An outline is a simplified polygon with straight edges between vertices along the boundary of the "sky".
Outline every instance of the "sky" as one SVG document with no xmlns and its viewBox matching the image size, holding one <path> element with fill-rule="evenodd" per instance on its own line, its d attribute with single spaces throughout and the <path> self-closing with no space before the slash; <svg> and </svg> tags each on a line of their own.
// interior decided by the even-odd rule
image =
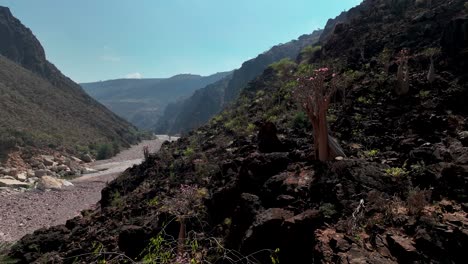
<svg viewBox="0 0 468 264">
<path fill-rule="evenodd" d="M 55 64 L 63 73 L 77 82 L 87 82 L 123 78 L 161 78 L 183 73 L 206 75 L 239 68 L 244 61 L 255 57 L 275 45 L 286 42 L 325 26 L 327 20 L 350 8 L 359 4 L 362 0 L 170 0 L 0 0 L 0 5 L 9 7 L 14 15 L 30 28 L 44 47 L 48 60 Z"/>
</svg>

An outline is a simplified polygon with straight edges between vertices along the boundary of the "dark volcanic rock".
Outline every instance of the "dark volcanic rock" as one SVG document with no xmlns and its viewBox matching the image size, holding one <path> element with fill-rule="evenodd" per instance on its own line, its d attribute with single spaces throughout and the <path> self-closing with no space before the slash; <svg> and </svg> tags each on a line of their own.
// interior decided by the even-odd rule
<svg viewBox="0 0 468 264">
<path fill-rule="evenodd" d="M 119 234 L 118 239 L 118 243 L 119 249 L 123 252 L 128 256 L 132 258 L 138 257 L 140 253 L 144 250 L 147 244 L 148 240 L 148 235 L 146 231 L 142 227 L 136 226 L 123 226 Z"/>
<path fill-rule="evenodd" d="M 258 145 L 259 151 L 264 153 L 279 152 L 283 151 L 285 149 L 283 145 L 280 141 L 277 136 L 277 129 L 275 125 L 273 123 L 269 122 L 264 122 L 266 123 L 260 125 L 260 129 L 258 133 L 257 140 L 258 138 Z"/>
</svg>

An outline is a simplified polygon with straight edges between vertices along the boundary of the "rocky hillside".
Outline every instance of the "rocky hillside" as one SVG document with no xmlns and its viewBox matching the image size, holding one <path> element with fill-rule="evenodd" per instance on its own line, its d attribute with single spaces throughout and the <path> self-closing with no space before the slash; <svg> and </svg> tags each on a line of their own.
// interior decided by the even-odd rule
<svg viewBox="0 0 468 264">
<path fill-rule="evenodd" d="M 6 152 L 9 147 L 20 146 L 50 147 L 55 148 L 59 147 L 71 150 L 107 142 L 114 142 L 119 146 L 126 146 L 139 140 L 136 129 L 131 125 L 111 112 L 86 94 L 81 87 L 60 73 L 56 67 L 46 60 L 44 49 L 31 31 L 12 15 L 8 8 L 0 6 L 0 124 L 0 156 Z"/>
<path fill-rule="evenodd" d="M 232 76 L 228 76 L 216 83 L 208 86 L 198 91 L 191 97 L 181 102 L 169 106 L 154 129 L 157 133 L 164 134 L 176 134 L 183 133 L 207 123 L 214 115 L 218 113 L 225 107 L 235 101 L 243 88 L 251 81 L 260 74 L 271 64 L 285 58 L 295 59 L 303 48 L 316 43 L 321 35 L 322 30 L 316 30 L 311 34 L 302 36 L 298 39 L 287 43 L 278 45 L 250 60 L 243 63 L 241 67 L 233 72 Z"/>
<path fill-rule="evenodd" d="M 103 190 L 99 209 L 84 212 L 64 225 L 38 231 L 25 237 L 13 247 L 9 256 L 23 263 L 88 263 L 95 262 L 118 263 L 140 260 L 149 263 L 465 263 L 468 244 L 468 133 L 467 82 L 468 16 L 464 0 L 430 1 L 411 1 L 367 0 L 354 10 L 360 14 L 347 22 L 336 24 L 329 38 L 307 56 L 298 58 L 292 74 L 283 67 L 270 67 L 244 89 L 236 102 L 204 126 L 173 143 L 163 145 L 161 152 L 151 156 L 141 165 L 128 170 Z M 335 68 L 336 77 L 341 79 L 339 92 L 328 111 L 330 130 L 340 143 L 346 155 L 327 162 L 316 161 L 313 156 L 313 135 L 307 117 L 292 99 L 298 76 L 310 69 L 325 67 Z M 399 90 L 398 68 L 406 58 L 409 84 L 406 94 Z"/>
<path fill-rule="evenodd" d="M 165 79 L 122 79 L 80 84 L 84 90 L 94 98 L 103 104 L 115 113 L 129 121 L 136 126 L 142 129 L 149 129 L 154 127 L 158 120 L 162 115 L 164 110 L 168 103 L 172 103 L 186 98 L 193 94 L 193 92 L 217 81 L 231 74 L 231 72 L 224 72 L 206 76 L 184 74 Z"/>
</svg>

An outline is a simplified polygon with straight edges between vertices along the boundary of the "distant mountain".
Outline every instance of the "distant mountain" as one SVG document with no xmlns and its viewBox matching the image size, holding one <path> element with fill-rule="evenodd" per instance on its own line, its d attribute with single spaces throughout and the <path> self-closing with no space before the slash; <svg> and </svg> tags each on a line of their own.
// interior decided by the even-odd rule
<svg viewBox="0 0 468 264">
<path fill-rule="evenodd" d="M 148 129 L 154 127 L 159 118 L 168 104 L 185 98 L 189 96 L 195 91 L 228 76 L 231 72 L 221 72 L 206 77 L 198 75 L 186 74 L 177 75 L 166 79 L 122 79 L 80 84 L 85 91 L 97 100 L 122 117 L 126 119 L 138 127 L 144 129 Z"/>
<path fill-rule="evenodd" d="M 317 30 L 310 34 L 301 36 L 299 39 L 283 44 L 278 45 L 250 60 L 243 63 L 240 69 L 234 71 L 233 74 L 214 84 L 208 86 L 198 91 L 191 97 L 182 102 L 174 104 L 167 108 L 164 114 L 154 128 L 157 133 L 170 134 L 176 134 L 185 132 L 204 124 L 212 117 L 237 98 L 243 88 L 245 88 L 249 82 L 259 75 L 271 64 L 285 58 L 295 59 L 304 47 L 317 43 L 323 30 Z"/>
<path fill-rule="evenodd" d="M 80 86 L 62 74 L 54 65 L 47 61 L 44 50 L 40 43 L 29 29 L 13 16 L 8 8 L 0 6 L 0 154 L 4 153 L 7 148 L 18 144 L 25 145 L 74 148 L 80 146 L 86 146 L 109 142 L 122 146 L 126 146 L 138 140 L 137 131 L 135 127 L 113 113 L 86 94 Z"/>
</svg>

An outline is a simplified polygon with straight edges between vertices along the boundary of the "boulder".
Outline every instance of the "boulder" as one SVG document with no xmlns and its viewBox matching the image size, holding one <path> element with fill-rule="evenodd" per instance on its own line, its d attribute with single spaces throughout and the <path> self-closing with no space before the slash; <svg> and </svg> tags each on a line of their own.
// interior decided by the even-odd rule
<svg viewBox="0 0 468 264">
<path fill-rule="evenodd" d="M 12 179 L 0 179 L 0 187 L 20 188 L 26 188 L 30 187 L 29 183 L 27 183 Z"/>
<path fill-rule="evenodd" d="M 27 172 L 20 172 L 22 173 L 18 173 L 16 176 L 16 179 L 22 181 L 26 181 L 28 177 L 28 176 Z"/>
<path fill-rule="evenodd" d="M 146 231 L 142 227 L 138 226 L 128 225 L 130 226 L 123 226 L 119 234 L 118 241 L 118 245 L 120 250 L 124 252 L 126 255 L 132 258 L 138 257 L 145 248 L 147 244 L 148 235 Z"/>
<path fill-rule="evenodd" d="M 69 171 L 70 170 L 68 166 L 64 165 L 59 165 L 58 167 L 57 165 L 57 170 L 60 171 Z"/>
<path fill-rule="evenodd" d="M 272 249 L 281 248 L 281 245 L 288 242 L 283 239 L 283 232 L 285 232 L 282 227 L 284 220 L 288 219 L 294 216 L 293 212 L 279 208 L 271 208 L 257 214 L 254 222 L 250 227 L 245 234 L 241 244 L 241 252 L 244 254 L 250 254 L 266 248 Z M 264 260 L 266 264 L 269 256 L 264 256 L 258 255 L 258 260 L 260 261 Z"/>
<path fill-rule="evenodd" d="M 44 165 L 49 166 L 53 166 L 55 164 L 54 159 L 54 157 L 53 156 L 43 155 L 42 156 L 42 160 Z"/>
<path fill-rule="evenodd" d="M 420 258 L 418 251 L 415 247 L 414 242 L 410 238 L 397 235 L 393 234 L 387 234 L 387 240 L 391 253 L 402 263 L 412 263 Z"/>
<path fill-rule="evenodd" d="M 268 153 L 275 152 L 279 152 L 284 151 L 285 148 L 278 138 L 277 134 L 277 130 L 276 126 L 272 123 L 271 122 L 267 122 L 263 124 L 262 124 L 259 131 L 257 136 L 258 140 L 258 147 L 260 152 Z"/>
<path fill-rule="evenodd" d="M 63 185 L 62 181 L 58 179 L 54 178 L 50 176 L 42 176 L 44 177 L 40 178 L 38 182 L 36 187 L 41 190 L 52 189 L 61 189 Z"/>
<path fill-rule="evenodd" d="M 50 174 L 50 171 L 49 171 L 45 169 L 39 169 L 41 170 L 36 170 L 35 173 L 35 177 L 41 178 L 42 177 Z"/>
<path fill-rule="evenodd" d="M 81 156 L 81 160 L 86 163 L 88 163 L 93 162 L 93 161 L 92 157 L 88 154 L 85 154 Z"/>
</svg>

